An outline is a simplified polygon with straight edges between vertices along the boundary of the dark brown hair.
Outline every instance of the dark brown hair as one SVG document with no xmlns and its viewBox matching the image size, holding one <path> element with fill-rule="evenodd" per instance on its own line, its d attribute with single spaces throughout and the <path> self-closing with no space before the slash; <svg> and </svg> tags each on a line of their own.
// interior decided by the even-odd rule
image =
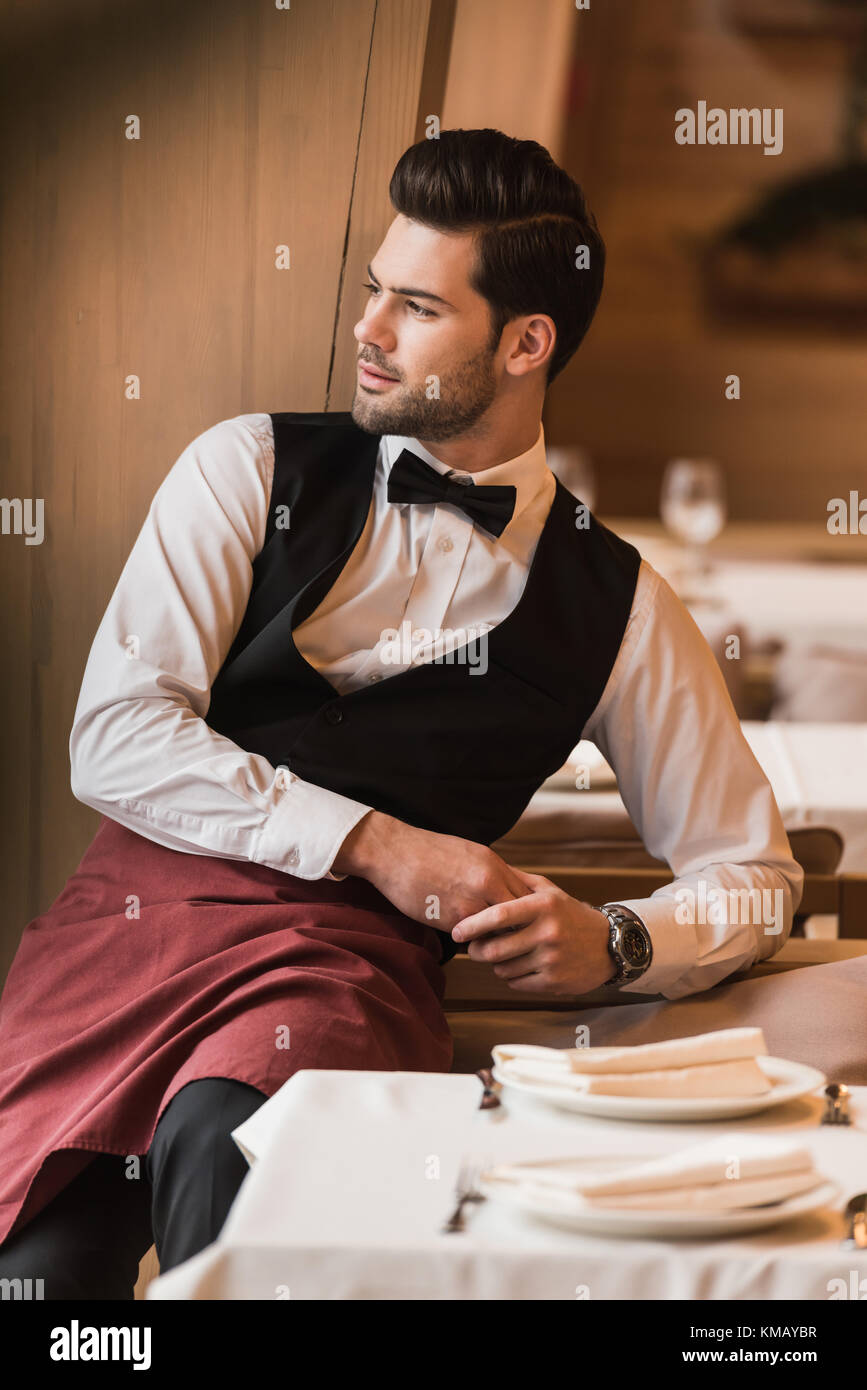
<svg viewBox="0 0 867 1390">
<path fill-rule="evenodd" d="M 441 131 L 438 138 L 423 139 L 406 150 L 395 167 L 388 192 L 396 212 L 442 232 L 475 232 L 478 251 L 470 285 L 489 302 L 492 314 L 492 346 L 498 345 L 504 325 L 514 317 L 540 313 L 550 315 L 556 325 L 557 339 L 547 372 L 548 384 L 564 368 L 587 332 L 601 295 L 605 258 L 604 244 L 581 188 L 554 160 L 545 148 L 533 140 L 520 140 L 493 129 Z M 577 247 L 589 247 L 589 265 L 583 270 L 576 267 Z"/>
</svg>

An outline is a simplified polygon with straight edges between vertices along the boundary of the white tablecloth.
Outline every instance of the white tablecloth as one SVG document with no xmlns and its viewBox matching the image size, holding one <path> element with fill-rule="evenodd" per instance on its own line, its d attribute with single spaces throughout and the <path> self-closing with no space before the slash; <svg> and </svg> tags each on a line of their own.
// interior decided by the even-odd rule
<svg viewBox="0 0 867 1390">
<path fill-rule="evenodd" d="M 849 1197 L 867 1187 L 867 1087 L 852 1087 L 853 1127 L 818 1126 L 821 1093 L 742 1121 L 687 1125 L 608 1121 L 559 1112 L 521 1096 L 495 1110 L 479 1112 L 480 1082 L 470 1075 L 306 1070 L 296 1074 L 234 1134 L 253 1162 L 217 1244 L 150 1284 L 147 1297 L 157 1299 L 674 1299 L 829 1299 L 830 1280 L 867 1280 L 867 1253 L 842 1250 L 842 1209 Z M 445 1235 L 438 1228 L 453 1206 L 453 1191 L 461 1157 L 473 1154 L 488 1161 L 574 1154 L 656 1154 L 684 1146 L 724 1127 L 726 1132 L 763 1130 L 794 1136 L 811 1147 L 817 1168 L 842 1188 L 836 1206 L 769 1231 L 723 1240 L 633 1240 L 583 1235 L 536 1222 L 491 1201 L 471 1208 L 465 1233 Z"/>
</svg>

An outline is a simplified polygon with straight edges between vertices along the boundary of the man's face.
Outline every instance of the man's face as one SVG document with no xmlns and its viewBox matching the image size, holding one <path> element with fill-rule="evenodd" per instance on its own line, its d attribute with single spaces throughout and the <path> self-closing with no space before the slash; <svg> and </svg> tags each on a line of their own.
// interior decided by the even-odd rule
<svg viewBox="0 0 867 1390">
<path fill-rule="evenodd" d="M 357 385 L 351 413 L 357 425 L 371 433 L 403 435 L 429 441 L 446 440 L 465 432 L 481 418 L 498 393 L 497 347 L 491 348 L 491 317 L 488 302 L 468 284 L 475 253 L 471 234 L 443 234 L 400 215 L 396 217 L 370 265 L 369 300 L 363 317 L 353 330 L 358 341 Z"/>
</svg>

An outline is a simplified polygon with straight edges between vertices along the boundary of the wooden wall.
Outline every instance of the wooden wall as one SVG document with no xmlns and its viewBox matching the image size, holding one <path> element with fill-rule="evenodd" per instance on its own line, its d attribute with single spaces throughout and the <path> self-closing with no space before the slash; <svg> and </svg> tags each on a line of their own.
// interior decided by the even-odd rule
<svg viewBox="0 0 867 1390">
<path fill-rule="evenodd" d="M 355 267 L 389 225 L 388 176 L 401 151 L 417 137 L 420 95 L 441 102 L 447 44 L 440 31 L 451 6 L 440 3 L 427 67 L 430 0 L 293 0 L 289 9 L 237 0 L 141 0 L 19 4 L 4 0 L 0 7 L 2 58 L 2 370 L 0 374 L 0 453 L 3 496 L 45 500 L 46 534 L 43 545 L 25 546 L 23 536 L 0 535 L 4 664 L 0 713 L 3 897 L 0 973 L 4 974 L 25 922 L 51 904 L 98 826 L 98 815 L 74 800 L 69 787 L 68 736 L 89 644 L 155 490 L 186 443 L 214 422 L 248 410 L 323 409 L 344 403 L 356 351 L 351 329 L 361 307 Z M 140 399 L 126 399 L 124 382 L 132 373 L 140 379 Z M 141 139 L 124 138 L 127 116 L 140 117 Z M 289 245 L 291 269 L 274 267 L 279 244 Z"/>
<path fill-rule="evenodd" d="M 442 126 L 467 129 L 493 127 L 520 139 L 535 139 L 549 149 L 555 159 L 561 159 L 567 85 L 576 30 L 576 11 L 567 0 L 467 0 L 458 0 L 442 115 Z"/>
<path fill-rule="evenodd" d="M 812 522 L 824 529 L 828 497 L 867 492 L 864 409 L 867 392 L 867 342 L 864 335 L 747 324 L 715 327 L 704 310 L 693 244 L 743 209 L 758 191 L 831 158 L 839 135 L 843 76 L 852 45 L 837 37 L 748 36 L 731 25 L 725 0 L 615 0 L 601 6 L 575 15 L 575 72 L 563 156 L 568 169 L 585 185 L 608 248 L 606 283 L 598 316 L 578 354 L 551 390 L 545 417 L 549 443 L 581 443 L 592 453 L 599 477 L 598 509 L 609 514 L 655 515 L 663 464 L 673 456 L 697 454 L 719 458 L 728 471 L 731 512 L 736 518 Z M 701 99 L 710 105 L 784 108 L 784 148 L 779 156 L 766 156 L 757 147 L 681 147 L 674 141 L 674 112 Z M 725 400 L 723 379 L 731 372 L 741 376 L 741 400 Z"/>
</svg>

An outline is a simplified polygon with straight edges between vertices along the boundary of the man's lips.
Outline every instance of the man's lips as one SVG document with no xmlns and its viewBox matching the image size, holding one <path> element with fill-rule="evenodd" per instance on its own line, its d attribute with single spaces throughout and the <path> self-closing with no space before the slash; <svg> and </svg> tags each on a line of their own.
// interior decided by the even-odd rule
<svg viewBox="0 0 867 1390">
<path fill-rule="evenodd" d="M 398 379 L 390 376 L 363 360 L 359 359 L 358 366 L 360 371 L 373 379 L 383 381 L 394 382 Z"/>
</svg>

